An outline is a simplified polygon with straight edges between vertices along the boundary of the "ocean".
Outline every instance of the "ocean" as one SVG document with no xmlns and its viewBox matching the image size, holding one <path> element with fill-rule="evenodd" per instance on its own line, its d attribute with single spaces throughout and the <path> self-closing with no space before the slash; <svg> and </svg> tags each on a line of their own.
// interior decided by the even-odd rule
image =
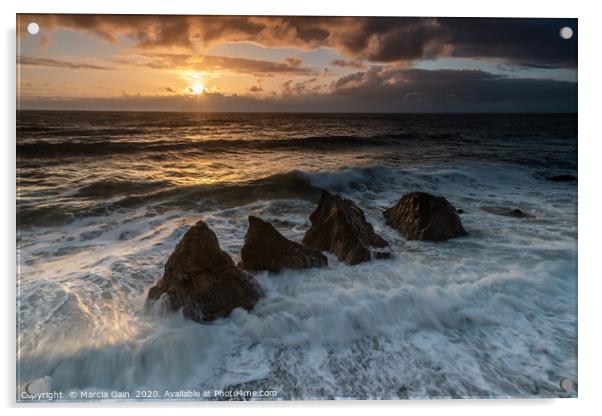
<svg viewBox="0 0 602 416">
<path fill-rule="evenodd" d="M 287 114 L 17 111 L 17 385 L 20 390 L 39 379 L 55 390 L 97 400 L 96 393 L 131 392 L 129 399 L 173 400 L 173 391 L 273 391 L 269 399 L 365 399 L 495 397 L 560 397 L 577 395 L 577 183 L 547 181 L 551 175 L 577 175 L 577 116 L 573 114 Z M 329 254 L 326 268 L 254 274 L 266 294 L 251 311 L 235 310 L 230 317 L 204 325 L 184 319 L 181 313 L 144 312 L 146 291 L 160 278 L 167 258 L 188 228 L 201 218 L 214 230 L 223 249 L 238 261 L 250 214 L 266 219 L 291 240 L 301 241 L 322 188 L 353 200 L 392 248 L 394 258 L 347 266 Z M 410 191 L 423 191 L 443 196 L 465 212 L 460 216 L 469 236 L 441 242 L 407 241 L 384 223 L 382 211 Z M 492 206 L 517 208 L 534 218 L 510 218 L 481 209 Z M 563 377 L 574 381 L 574 391 L 562 392 L 558 384 Z M 201 399 L 229 400 L 233 397 L 212 394 Z"/>
</svg>

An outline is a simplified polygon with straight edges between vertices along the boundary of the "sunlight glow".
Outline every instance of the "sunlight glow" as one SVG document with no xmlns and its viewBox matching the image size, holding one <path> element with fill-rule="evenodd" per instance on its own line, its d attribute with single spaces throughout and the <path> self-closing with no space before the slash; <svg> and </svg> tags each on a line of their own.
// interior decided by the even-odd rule
<svg viewBox="0 0 602 416">
<path fill-rule="evenodd" d="M 203 93 L 204 93 L 205 89 L 204 85 L 200 83 L 195 83 L 190 86 L 190 91 L 195 95 L 199 95 Z"/>
</svg>

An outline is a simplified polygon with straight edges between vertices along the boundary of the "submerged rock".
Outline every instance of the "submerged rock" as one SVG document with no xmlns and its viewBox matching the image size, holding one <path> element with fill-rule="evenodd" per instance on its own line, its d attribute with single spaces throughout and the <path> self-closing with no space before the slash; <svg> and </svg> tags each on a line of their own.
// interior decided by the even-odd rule
<svg viewBox="0 0 602 416">
<path fill-rule="evenodd" d="M 361 209 L 351 201 L 323 190 L 317 209 L 310 215 L 311 226 L 304 236 L 303 243 L 312 249 L 329 251 L 336 255 L 339 260 L 351 265 L 372 259 L 371 247 L 383 248 L 389 244 L 379 235 L 375 233 L 372 225 L 368 223 Z M 374 258 L 388 258 L 389 253 L 378 251 L 374 253 Z"/>
<path fill-rule="evenodd" d="M 535 218 L 535 216 L 524 212 L 519 209 L 515 209 L 503 207 L 495 206 L 484 206 L 480 209 L 487 212 L 492 214 L 502 216 L 516 218 Z"/>
<path fill-rule="evenodd" d="M 267 270 L 271 272 L 277 272 L 283 269 L 296 269 L 327 266 L 327 258 L 321 252 L 289 240 L 279 232 L 269 223 L 255 216 L 248 216 L 249 227 L 245 237 L 245 243 L 241 251 L 241 267 L 250 270 Z"/>
<path fill-rule="evenodd" d="M 168 295 L 167 303 L 170 309 L 177 310 L 181 308 L 185 316 L 196 321 L 210 321 L 230 314 L 233 309 L 240 307 L 250 310 L 263 293 L 252 275 L 236 267 L 231 257 L 220 248 L 218 240 L 214 232 L 201 220 L 190 228 L 178 244 L 166 263 L 163 277 L 149 291 L 148 300 L 157 300 L 164 294 Z"/>
<path fill-rule="evenodd" d="M 576 177 L 572 175 L 565 174 L 563 175 L 559 175 L 548 177 L 546 179 L 551 181 L 558 182 L 562 182 L 577 181 L 577 177 Z"/>
<path fill-rule="evenodd" d="M 392 207 L 382 212 L 388 225 L 397 230 L 408 240 L 425 240 L 438 241 L 468 235 L 456 210 L 445 198 L 421 192 L 414 192 L 405 195 Z"/>
</svg>

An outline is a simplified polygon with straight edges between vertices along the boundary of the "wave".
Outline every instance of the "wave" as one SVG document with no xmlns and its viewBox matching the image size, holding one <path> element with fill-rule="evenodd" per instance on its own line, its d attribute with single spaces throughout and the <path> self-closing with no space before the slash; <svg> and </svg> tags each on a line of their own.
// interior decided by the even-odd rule
<svg viewBox="0 0 602 416">
<path fill-rule="evenodd" d="M 23 135 L 33 134 L 34 136 L 51 137 L 100 137 L 141 135 L 150 133 L 147 128 L 133 127 L 97 128 L 91 128 L 87 126 L 67 128 L 63 126 L 59 126 L 55 127 L 51 126 L 39 126 L 35 125 L 29 126 L 25 125 L 17 126 L 17 138 L 19 138 Z"/>
<path fill-rule="evenodd" d="M 93 157 L 100 154 L 105 155 L 131 153 L 139 153 L 168 152 L 188 150 L 196 150 L 202 152 L 222 152 L 242 150 L 267 150 L 290 149 L 317 150 L 336 150 L 348 147 L 377 146 L 398 145 L 401 141 L 413 138 L 407 134 L 381 136 L 320 136 L 279 139 L 231 139 L 219 139 L 198 141 L 188 140 L 124 141 L 113 140 L 107 141 L 72 141 L 52 142 L 42 141 L 17 144 L 17 157 L 22 158 L 55 157 L 72 156 Z"/>
<path fill-rule="evenodd" d="M 350 192 L 391 185 L 400 178 L 399 172 L 393 169 L 384 167 L 367 166 L 333 171 L 309 172 L 294 170 L 244 182 L 232 183 L 221 183 L 178 186 L 165 181 L 147 181 L 103 180 L 82 186 L 72 194 L 72 205 L 63 201 L 41 205 L 18 205 L 17 214 L 18 223 L 20 227 L 47 226 L 65 224 L 82 217 L 107 215 L 118 209 L 133 209 L 148 205 L 169 209 L 184 209 L 214 206 L 228 208 L 242 205 L 261 200 L 296 198 L 317 202 L 323 188 L 332 192 Z"/>
<path fill-rule="evenodd" d="M 119 195 L 137 193 L 135 194 L 143 193 L 167 186 L 170 183 L 166 181 L 131 181 L 109 180 L 103 180 L 84 186 L 77 191 L 75 195 L 79 197 L 99 198 L 108 197 Z"/>
<path fill-rule="evenodd" d="M 466 163 L 461 165 L 437 164 L 427 166 L 399 168 L 383 166 L 367 166 L 327 171 L 310 172 L 294 170 L 248 181 L 189 185 L 175 185 L 167 181 L 144 181 L 104 180 L 86 185 L 76 190 L 68 200 L 63 199 L 42 205 L 18 203 L 17 219 L 21 227 L 57 225 L 67 223 L 82 217 L 108 215 L 117 210 L 145 207 L 162 210 L 179 209 L 195 209 L 232 208 L 261 200 L 300 199 L 316 203 L 322 190 L 363 198 L 367 191 L 375 198 L 383 199 L 379 204 L 391 204 L 404 193 L 418 190 L 443 195 L 454 200 L 473 198 L 479 193 L 486 192 L 490 194 L 509 186 L 513 188 L 531 187 L 545 181 L 545 175 L 539 175 L 531 169 L 515 164 L 497 164 L 494 170 L 490 164 Z M 495 199 L 490 203 L 499 203 Z"/>
<path fill-rule="evenodd" d="M 65 224 L 83 217 L 107 215 L 119 209 L 133 209 L 152 204 L 155 208 L 172 209 L 185 209 L 203 206 L 210 207 L 217 206 L 226 208 L 246 204 L 257 200 L 271 199 L 297 198 L 315 201 L 319 198 L 321 188 L 312 184 L 306 173 L 299 171 L 291 171 L 247 182 L 237 183 L 224 183 L 177 186 L 163 181 L 134 183 L 130 181 L 102 181 L 85 186 L 75 192 L 73 206 L 66 206 L 64 202 L 54 204 L 17 206 L 17 219 L 19 227 L 41 227 Z M 107 197 L 120 197 L 107 202 Z M 89 202 L 86 204 L 81 203 L 84 198 Z"/>
</svg>

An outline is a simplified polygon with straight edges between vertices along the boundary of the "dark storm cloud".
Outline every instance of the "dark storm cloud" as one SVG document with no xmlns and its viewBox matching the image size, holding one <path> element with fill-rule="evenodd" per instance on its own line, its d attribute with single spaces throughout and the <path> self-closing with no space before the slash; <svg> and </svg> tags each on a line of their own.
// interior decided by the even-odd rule
<svg viewBox="0 0 602 416">
<path fill-rule="evenodd" d="M 492 19 L 472 18 L 454 19 L 439 19 L 454 47 L 453 55 L 459 57 L 492 57 L 519 65 L 548 68 L 563 67 L 577 67 L 577 19 L 529 19 L 525 18 L 505 19 Z M 559 34 L 560 29 L 566 26 L 572 27 L 575 35 L 569 40 L 561 38 Z"/>
<path fill-rule="evenodd" d="M 336 46 L 349 56 L 375 62 L 388 62 L 411 61 L 417 59 L 444 57 L 455 57 L 498 60 L 507 63 L 524 66 L 550 68 L 571 68 L 577 66 L 577 19 L 477 18 L 360 18 L 357 25 L 345 36 L 340 36 Z M 574 29 L 575 35 L 570 41 L 560 37 L 559 32 L 564 25 Z"/>
<path fill-rule="evenodd" d="M 415 18 L 364 18 L 355 30 L 340 37 L 339 47 L 349 55 L 374 62 L 384 62 L 407 61 L 424 58 L 432 58 L 446 54 L 449 50 L 446 35 L 437 19 Z"/>
<path fill-rule="evenodd" d="M 486 104 L 487 111 L 576 111 L 577 84 L 569 82 L 540 79 L 526 79 L 506 77 L 476 70 L 434 70 L 410 69 L 390 69 L 379 67 L 373 67 L 369 70 L 348 75 L 333 82 L 331 95 L 342 97 L 369 105 L 385 108 L 390 108 L 392 112 L 397 108 L 407 108 L 442 111 L 478 111 L 479 105 Z"/>
<path fill-rule="evenodd" d="M 493 59 L 508 63 L 534 67 L 557 68 L 562 67 L 569 68 L 577 66 L 577 47 L 576 36 L 570 40 L 559 38 L 559 28 L 569 26 L 577 33 L 577 19 L 451 18 L 344 17 L 183 16 L 68 15 L 35 15 L 23 19 L 35 19 L 47 30 L 65 28 L 94 34 L 109 42 L 117 42 L 120 36 L 133 39 L 139 49 L 179 49 L 198 52 L 219 43 L 249 41 L 268 47 L 292 47 L 307 50 L 323 47 L 335 48 L 339 53 L 352 59 L 374 62 L 409 62 L 414 60 L 449 56 L 482 59 Z"/>
</svg>

